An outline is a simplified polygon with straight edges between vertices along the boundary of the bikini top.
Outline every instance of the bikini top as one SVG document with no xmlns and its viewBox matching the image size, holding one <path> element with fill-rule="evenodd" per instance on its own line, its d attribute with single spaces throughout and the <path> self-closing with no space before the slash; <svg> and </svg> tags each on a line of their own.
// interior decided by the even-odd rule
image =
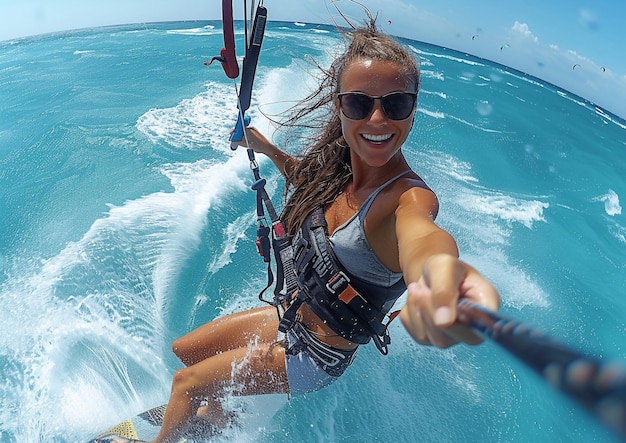
<svg viewBox="0 0 626 443">
<path fill-rule="evenodd" d="M 382 289 L 387 290 L 392 287 L 401 292 L 406 289 L 401 272 L 395 272 L 386 267 L 378 258 L 374 252 L 365 235 L 364 226 L 365 219 L 375 199 L 381 191 L 411 171 L 406 170 L 381 185 L 368 196 L 355 214 L 343 224 L 337 228 L 329 237 L 333 250 L 338 259 L 348 272 L 369 285 L 373 285 Z M 421 179 L 417 186 L 429 190 L 431 190 Z"/>
</svg>

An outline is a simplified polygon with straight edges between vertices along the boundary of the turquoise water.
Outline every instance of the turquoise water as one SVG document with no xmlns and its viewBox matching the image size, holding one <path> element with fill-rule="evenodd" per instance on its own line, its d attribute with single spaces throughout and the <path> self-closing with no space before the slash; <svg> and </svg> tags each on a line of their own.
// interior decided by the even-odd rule
<svg viewBox="0 0 626 443">
<path fill-rule="evenodd" d="M 129 26 L 64 33 L 0 43 L 0 417 L 1 442 L 80 442 L 117 421 L 166 400 L 172 373 L 180 366 L 169 349 L 174 338 L 219 315 L 258 305 L 256 295 L 267 277 L 254 249 L 256 216 L 246 153 L 229 150 L 227 136 L 236 114 L 233 84 L 218 67 L 201 65 L 223 46 L 220 22 L 190 22 Z M 626 122 L 578 97 L 522 73 L 463 54 L 417 42 L 408 42 L 422 61 L 423 82 L 415 128 L 404 149 L 412 165 L 438 193 L 442 204 L 438 222 L 457 237 L 463 258 L 482 270 L 502 292 L 504 313 L 536 325 L 569 344 L 599 356 L 623 360 L 626 355 L 626 313 L 625 282 L 626 223 L 619 199 L 626 194 Z M 392 326 L 393 346 L 385 358 L 366 346 L 351 369 L 335 384 L 320 392 L 291 399 L 268 397 L 258 409 L 271 412 L 255 416 L 254 404 L 244 405 L 243 428 L 227 433 L 223 441 L 291 442 L 296 441 L 519 442 L 612 441 L 612 435 L 514 359 L 490 343 L 471 348 L 459 346 L 445 351 L 417 346 L 398 323 Z M 310 57 L 326 64 L 340 39 L 330 27 L 270 22 L 266 36 L 251 114 L 255 125 L 271 135 L 268 118 L 302 96 L 312 81 Z M 281 195 L 279 177 L 267 161 L 260 164 L 278 203 Z"/>
</svg>

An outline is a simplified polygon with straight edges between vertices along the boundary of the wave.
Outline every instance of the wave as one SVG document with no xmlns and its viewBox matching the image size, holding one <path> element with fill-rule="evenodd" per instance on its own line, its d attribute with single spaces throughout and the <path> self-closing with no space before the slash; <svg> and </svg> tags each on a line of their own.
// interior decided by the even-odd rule
<svg viewBox="0 0 626 443">
<path fill-rule="evenodd" d="M 597 115 L 601 117 L 603 120 L 608 121 L 623 129 L 626 129 L 626 122 L 618 117 L 613 118 L 615 117 L 612 116 L 606 111 L 601 108 L 597 107 L 595 107 L 595 111 Z"/>
<path fill-rule="evenodd" d="M 189 164 L 181 163 L 166 164 L 159 169 L 171 182 L 173 192 L 157 192 L 110 208 L 105 216 L 95 221 L 81 239 L 70 243 L 54 257 L 42 261 L 11 264 L 7 279 L 1 286 L 3 324 L 0 328 L 0 351 L 7 359 L 1 361 L 4 381 L 0 393 L 6 406 L 0 414 L 0 422 L 12 424 L 6 429 L 22 441 L 36 441 L 42 436 L 53 437 L 59 428 L 78 436 L 87 429 L 97 429 L 154 404 L 167 396 L 170 375 L 166 359 L 169 354 L 168 317 L 175 295 L 173 291 L 181 270 L 199 245 L 209 209 L 216 210 L 232 192 L 247 192 L 240 177 L 248 166 L 244 156 L 235 156 L 222 163 L 204 160 Z M 52 408 L 57 411 L 52 420 L 49 412 Z M 80 397 L 80 402 L 67 402 L 74 397 Z"/>
<path fill-rule="evenodd" d="M 472 128 L 488 133 L 502 133 L 502 131 L 486 128 L 480 126 L 467 121 L 461 118 L 457 117 L 453 115 L 446 114 L 446 117 L 457 121 Z M 484 105 L 482 108 L 480 104 L 478 105 L 479 113 L 484 112 L 490 113 L 490 111 L 485 111 L 484 109 Z"/>
<path fill-rule="evenodd" d="M 458 243 L 462 258 L 485 274 L 499 289 L 503 297 L 503 303 L 515 309 L 520 309 L 529 305 L 542 308 L 549 306 L 550 296 L 536 279 L 528 274 L 526 270 L 519 266 L 511 252 L 511 244 L 515 239 L 520 229 L 533 229 L 536 223 L 546 223 L 545 212 L 551 205 L 547 202 L 535 197 L 510 195 L 481 186 L 471 163 L 439 150 L 410 150 L 407 157 L 410 163 L 421 166 L 416 169 L 436 193 L 440 200 L 440 213 L 437 219 L 438 224 L 453 234 Z"/>
<path fill-rule="evenodd" d="M 410 46 L 413 52 L 414 52 L 421 56 L 425 56 L 437 58 L 445 59 L 459 63 L 466 64 L 472 66 L 484 67 L 485 64 L 477 61 L 446 54 L 433 52 L 420 49 L 413 46 Z"/>
<path fill-rule="evenodd" d="M 248 162 L 244 152 L 231 152 L 226 138 L 236 115 L 233 86 L 180 74 L 181 41 L 195 38 L 170 38 L 158 27 L 159 50 L 123 52 L 129 77 L 102 77 L 101 83 L 116 78 L 115 87 L 137 87 L 124 83 L 138 73 L 154 78 L 154 97 L 130 97 L 124 102 L 98 101 L 110 111 L 98 125 L 86 124 L 83 114 L 103 112 L 91 100 L 101 87 L 97 81 L 81 95 L 80 105 L 49 107 L 50 98 L 59 93 L 53 81 L 40 84 L 41 95 L 32 95 L 32 82 L 17 83 L 28 113 L 57 117 L 28 132 L 23 124 L 11 126 L 17 154 L 5 157 L 5 171 L 16 171 L 5 182 L 22 190 L 1 203 L 26 219 L 30 234 L 54 252 L 43 258 L 31 250 L 0 249 L 0 360 L 1 436 L 16 441 L 81 441 L 94 431 L 166 399 L 172 372 L 179 365 L 169 348 L 172 336 L 215 316 L 259 305 L 256 297 L 267 278 L 254 252 Z M 618 208 L 618 180 L 586 180 L 603 185 L 584 194 L 552 175 L 532 181 L 531 186 L 558 195 L 552 200 L 507 190 L 528 189 L 528 175 L 542 172 L 527 168 L 523 179 L 507 172 L 525 166 L 510 148 L 502 156 L 479 149 L 492 141 L 484 132 L 471 129 L 478 111 L 501 123 L 501 114 L 490 109 L 486 89 L 458 80 L 469 68 L 430 57 L 428 49 L 423 52 L 422 65 L 444 93 L 424 91 L 437 104 L 420 111 L 424 131 L 414 130 L 404 149 L 408 160 L 437 192 L 442 206 L 437 222 L 456 237 L 463 258 L 486 274 L 502 293 L 504 310 L 521 310 L 554 330 L 564 331 L 575 342 L 600 340 L 602 353 L 620 354 L 620 289 L 605 282 L 618 281 L 624 266 L 620 258 L 626 236 Z M 443 351 L 416 345 L 397 322 L 391 325 L 394 343 L 384 359 L 368 345 L 344 377 L 322 392 L 257 406 L 264 416 L 243 401 L 241 416 L 258 417 L 255 426 L 224 436 L 223 440 L 272 441 L 364 439 L 386 441 L 419 434 L 429 441 L 458 441 L 481 438 L 494 441 L 527 441 L 540 434 L 554 440 L 563 435 L 583 441 L 598 440 L 602 436 L 573 410 L 564 419 L 556 400 L 488 345 L 472 348 L 461 346 Z M 44 171 L 89 157 L 111 169 L 130 158 L 135 161 L 125 172 L 142 167 L 138 194 L 126 193 L 92 223 L 43 224 L 32 194 Z M 266 136 L 274 135 L 268 119 L 309 89 L 312 56 L 326 67 L 339 37 L 324 38 L 306 28 L 284 32 L 271 26 L 268 35 L 282 40 L 275 45 L 271 38 L 256 76 L 251 117 Z M 570 156 L 558 126 L 541 126 L 543 114 L 519 108 L 517 121 L 535 125 L 542 131 L 506 133 L 509 146 L 534 146 L 537 156 L 564 150 L 558 169 L 577 171 L 581 157 L 588 160 L 585 169 L 603 170 L 596 149 Z M 69 184 L 40 198 L 55 211 L 54 221 L 64 219 L 64 210 L 86 215 Z M 530 102 L 535 86 L 512 78 L 488 64 L 477 81 L 492 81 Z M 614 158 L 623 142 L 603 125 L 583 126 L 587 120 L 609 122 L 593 109 L 578 124 L 593 141 L 605 133 L 606 158 Z M 152 47 L 155 31 L 112 35 L 109 31 L 99 37 L 108 45 L 115 37 L 137 49 Z M 532 237 L 540 246 L 567 242 L 571 265 L 525 242 Z M 25 171 L 25 154 L 14 139 L 35 141 L 42 155 Z M 29 44 L 21 67 L 30 79 L 40 71 L 25 68 L 47 50 Z M 98 182 L 87 169 L 80 194 L 99 193 L 113 181 Z M 86 77 L 104 65 L 90 63 L 71 72 Z M 616 263 L 607 265 L 606 258 L 577 259 L 600 248 Z M 83 41 L 65 51 L 72 60 L 95 55 L 70 53 L 74 49 L 92 48 Z M 270 167 L 269 192 L 280 190 L 278 174 Z M 67 146 L 60 156 L 51 157 L 50 147 Z M 494 189 L 481 185 L 484 176 L 501 187 Z M 536 104 L 550 104 L 549 95 L 542 93 Z M 169 151 L 160 156 L 151 152 L 155 145 Z M 583 206 L 600 219 L 589 222 Z M 85 141 L 89 156 L 74 146 Z M 132 105 L 131 116 L 117 112 Z M 18 78 L 8 66 L 1 73 Z M 611 235 L 587 234 L 600 233 L 606 224 Z M 589 272 L 590 264 L 607 274 Z M 517 103 L 507 94 L 501 103 Z M 471 412 L 453 405 L 470 404 Z M 594 298 L 585 289 L 593 285 Z M 71 138 L 64 134 L 79 129 Z M 562 122 L 561 114 L 550 117 Z"/>
<path fill-rule="evenodd" d="M 230 146 L 228 142 L 228 135 L 236 120 L 237 115 L 236 106 L 236 96 L 232 87 L 217 83 L 209 83 L 205 86 L 206 91 L 189 99 L 185 99 L 172 108 L 162 108 L 152 109 L 140 116 L 136 123 L 137 129 L 148 137 L 152 143 L 170 146 L 176 149 L 203 149 L 208 145 L 214 150 L 219 150 L 225 153 L 230 152 Z"/>
<path fill-rule="evenodd" d="M 541 221 L 546 222 L 543 213 L 545 209 L 549 208 L 549 203 L 543 202 L 536 200 L 525 200 L 506 195 L 499 192 L 494 192 L 482 189 L 479 193 L 465 195 L 460 199 L 459 204 L 464 207 L 470 209 L 475 212 L 496 217 L 509 223 L 519 223 L 530 229 L 535 222 Z"/>
<path fill-rule="evenodd" d="M 622 212 L 622 208 L 620 204 L 619 197 L 617 193 L 610 188 L 607 193 L 597 197 L 593 198 L 592 201 L 597 202 L 603 202 L 604 204 L 605 212 L 610 216 L 620 215 Z"/>
<path fill-rule="evenodd" d="M 433 95 L 437 96 L 443 99 L 447 99 L 448 98 L 446 93 L 442 92 L 434 91 L 422 90 L 421 89 L 420 94 L 424 94 Z"/>
<path fill-rule="evenodd" d="M 205 25 L 207 26 L 184 29 L 170 29 L 166 31 L 167 34 L 184 35 L 199 36 L 222 35 L 222 29 L 215 29 L 215 26 L 211 25 Z"/>
<path fill-rule="evenodd" d="M 428 78 L 443 81 L 445 80 L 444 74 L 439 72 L 432 71 L 426 70 L 422 70 L 421 73 L 421 77 L 424 78 Z"/>
</svg>

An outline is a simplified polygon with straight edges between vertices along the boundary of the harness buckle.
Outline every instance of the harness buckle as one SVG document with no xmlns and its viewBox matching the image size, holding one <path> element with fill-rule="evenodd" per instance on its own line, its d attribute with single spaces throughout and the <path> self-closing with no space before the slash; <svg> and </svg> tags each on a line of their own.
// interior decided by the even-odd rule
<svg viewBox="0 0 626 443">
<path fill-rule="evenodd" d="M 344 272 L 340 270 L 338 272 L 331 276 L 326 284 L 326 289 L 334 295 L 337 291 L 343 284 L 348 285 L 350 282 L 350 280 Z"/>
<path fill-rule="evenodd" d="M 388 347 L 391 342 L 391 338 L 387 329 L 386 328 L 383 335 L 378 335 L 376 334 L 372 336 L 375 345 L 379 351 L 383 355 L 388 355 Z"/>
</svg>

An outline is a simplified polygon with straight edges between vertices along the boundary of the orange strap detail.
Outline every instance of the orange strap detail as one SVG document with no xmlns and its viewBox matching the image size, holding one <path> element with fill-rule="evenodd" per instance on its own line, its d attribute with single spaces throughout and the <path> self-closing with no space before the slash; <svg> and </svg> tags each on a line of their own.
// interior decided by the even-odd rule
<svg viewBox="0 0 626 443">
<path fill-rule="evenodd" d="M 355 297 L 359 295 L 351 285 L 349 285 L 339 294 L 338 299 L 347 304 Z"/>
<path fill-rule="evenodd" d="M 389 322 L 387 324 L 391 323 L 391 321 L 392 321 L 400 314 L 401 310 L 397 310 L 392 312 L 388 315 L 389 317 Z"/>
</svg>

